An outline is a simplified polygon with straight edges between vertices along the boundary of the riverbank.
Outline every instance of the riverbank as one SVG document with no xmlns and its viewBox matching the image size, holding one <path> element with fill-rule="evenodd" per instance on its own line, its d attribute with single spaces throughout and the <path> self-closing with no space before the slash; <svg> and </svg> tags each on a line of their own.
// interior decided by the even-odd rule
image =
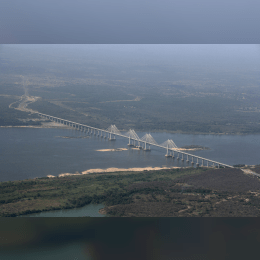
<svg viewBox="0 0 260 260">
<path fill-rule="evenodd" d="M 172 169 L 177 169 L 182 167 L 155 167 L 133 168 L 117 168 L 111 167 L 113 168 L 101 169 L 91 169 L 84 171 L 80 173 L 79 172 L 73 173 L 63 173 L 58 175 L 58 177 L 73 176 L 77 175 L 81 175 L 95 173 L 106 173 L 125 172 L 133 172 L 152 171 L 156 171 Z M 49 177 L 54 177 L 56 176 L 50 175 L 46 176 Z"/>
<path fill-rule="evenodd" d="M 216 169 L 203 167 L 195 168 L 186 168 L 168 169 L 148 171 L 101 173 L 94 173 L 58 177 L 0 183 L 1 194 L 0 207 L 0 217 L 12 217 L 29 214 L 57 210 L 80 208 L 86 205 L 92 204 L 96 205 L 103 204 L 103 208 L 99 209 L 99 213 L 109 216 L 122 217 L 193 217 L 197 216 L 230 217 L 245 217 L 260 216 L 260 205 L 259 201 L 260 191 L 260 178 L 256 175 L 245 173 L 239 168 L 226 168 Z"/>
<path fill-rule="evenodd" d="M 93 173 L 59 177 L 47 178 L 40 178 L 29 180 L 6 182 L 0 183 L 0 188 L 2 192 L 0 202 L 0 216 L 5 217 L 16 216 L 55 210 L 79 208 L 89 204 L 98 204 L 102 203 L 106 206 L 110 206 L 120 204 L 131 203 L 133 194 L 128 188 L 132 184 L 137 183 L 166 181 L 170 181 L 185 175 L 190 175 L 199 174 L 207 170 L 203 168 L 191 168 L 170 169 L 147 171 L 134 171 L 106 173 Z"/>
<path fill-rule="evenodd" d="M 13 126 L 0 126 L 2 128 L 55 128 L 68 129 L 72 129 L 72 127 L 69 127 L 65 125 L 53 122 L 41 122 L 41 125 L 29 125 Z"/>
</svg>

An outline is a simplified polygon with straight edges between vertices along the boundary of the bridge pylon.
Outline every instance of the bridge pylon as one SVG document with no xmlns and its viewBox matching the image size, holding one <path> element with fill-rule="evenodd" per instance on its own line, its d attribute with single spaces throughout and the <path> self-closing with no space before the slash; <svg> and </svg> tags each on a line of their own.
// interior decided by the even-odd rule
<svg viewBox="0 0 260 260">
<path fill-rule="evenodd" d="M 129 140 L 128 146 L 136 146 L 135 142 L 137 141 L 140 142 L 140 138 L 139 137 L 136 133 L 135 130 L 131 129 L 124 135 L 126 136 L 130 139 Z M 131 141 L 132 139 L 132 143 Z"/>
<path fill-rule="evenodd" d="M 177 145 L 176 145 L 172 139 L 168 139 L 168 140 L 161 144 L 161 146 L 165 147 L 166 149 L 166 155 L 164 156 L 169 157 L 173 156 L 169 154 L 169 149 L 176 148 L 174 149 L 178 149 Z"/>
<path fill-rule="evenodd" d="M 153 144 L 158 145 L 157 143 L 151 135 L 152 134 L 145 134 L 141 139 L 141 140 L 144 144 L 144 146 L 143 150 L 148 151 L 152 150 L 150 148 L 150 144 Z M 149 146 L 149 148 L 147 148 L 147 147 L 147 142 Z"/>
<path fill-rule="evenodd" d="M 115 137 L 116 133 L 117 134 L 121 135 L 121 133 L 117 128 L 115 125 L 112 125 L 108 127 L 107 130 L 109 132 L 109 136 L 108 140 L 112 141 L 116 140 Z M 114 138 L 113 136 L 114 134 Z"/>
</svg>

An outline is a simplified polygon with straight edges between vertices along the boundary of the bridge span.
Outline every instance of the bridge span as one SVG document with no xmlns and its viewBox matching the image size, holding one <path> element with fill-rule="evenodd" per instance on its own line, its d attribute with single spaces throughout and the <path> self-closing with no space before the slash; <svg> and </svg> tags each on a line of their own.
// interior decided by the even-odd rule
<svg viewBox="0 0 260 260">
<path fill-rule="evenodd" d="M 200 166 L 214 167 L 218 167 L 222 166 L 225 167 L 234 168 L 235 167 L 215 161 L 188 153 L 180 150 L 175 144 L 172 140 L 167 140 L 162 144 L 158 144 L 153 138 L 150 134 L 146 134 L 143 138 L 139 138 L 135 131 L 130 129 L 126 134 L 122 134 L 115 125 L 111 125 L 108 129 L 101 129 L 86 125 L 78 123 L 64 119 L 41 113 L 35 111 L 32 113 L 35 113 L 42 117 L 58 123 L 73 127 L 78 130 L 91 134 L 96 135 L 109 140 L 112 141 L 116 140 L 114 136 L 118 136 L 129 139 L 128 146 L 132 146 L 137 147 L 146 151 L 150 151 L 150 146 L 153 146 L 161 148 L 166 149 L 166 157 L 170 157 L 175 158 L 175 154 L 177 157 L 175 159 L 185 161 L 184 155 L 188 164 L 190 161 L 193 166 L 196 162 L 196 166 Z"/>
</svg>

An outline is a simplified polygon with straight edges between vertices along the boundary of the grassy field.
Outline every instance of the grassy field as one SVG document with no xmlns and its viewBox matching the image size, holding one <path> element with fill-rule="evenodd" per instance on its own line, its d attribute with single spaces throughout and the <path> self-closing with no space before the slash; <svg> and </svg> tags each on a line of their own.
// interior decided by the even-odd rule
<svg viewBox="0 0 260 260">
<path fill-rule="evenodd" d="M 135 172 L 125 172 L 94 174 L 49 178 L 42 178 L 31 180 L 8 182 L 1 182 L 0 187 L 1 196 L 0 205 L 0 214 L 2 217 L 9 216 L 15 216 L 57 209 L 69 209 L 83 206 L 91 203 L 95 204 L 102 203 L 106 206 L 102 211 L 110 216 L 159 217 L 179 216 L 183 217 L 190 216 L 260 216 L 260 205 L 258 197 L 260 194 L 260 182 L 256 176 L 244 174 L 240 169 L 236 169 L 180 168 L 167 170 Z"/>
</svg>

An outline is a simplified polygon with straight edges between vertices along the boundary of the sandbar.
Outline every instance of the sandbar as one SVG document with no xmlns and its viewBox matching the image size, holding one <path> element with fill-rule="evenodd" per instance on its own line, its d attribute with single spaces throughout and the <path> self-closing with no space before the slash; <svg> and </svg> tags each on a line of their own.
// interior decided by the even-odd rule
<svg viewBox="0 0 260 260">
<path fill-rule="evenodd" d="M 190 151 L 203 150 L 200 148 L 179 148 L 175 150 L 186 151 Z"/>
<path fill-rule="evenodd" d="M 129 149 L 125 148 L 116 148 L 114 149 L 100 149 L 95 151 L 99 151 L 102 152 L 115 151 L 125 151 Z"/>
</svg>

